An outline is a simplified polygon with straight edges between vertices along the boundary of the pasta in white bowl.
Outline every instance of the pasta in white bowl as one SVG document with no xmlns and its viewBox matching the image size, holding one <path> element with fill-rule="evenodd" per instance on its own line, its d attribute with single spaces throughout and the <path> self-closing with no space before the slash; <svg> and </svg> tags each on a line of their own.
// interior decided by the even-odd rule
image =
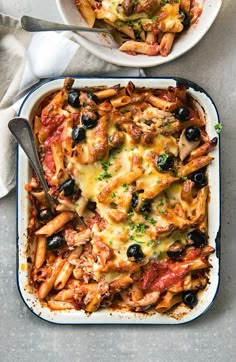
<svg viewBox="0 0 236 362">
<path fill-rule="evenodd" d="M 150 0 L 142 1 L 122 0 L 111 1 L 103 0 L 57 0 L 58 8 L 64 22 L 68 24 L 79 25 L 90 27 L 110 27 L 116 30 L 118 35 L 119 43 L 116 49 L 107 35 L 103 34 L 76 33 L 76 37 L 79 43 L 92 53 L 100 58 L 120 66 L 139 67 L 150 67 L 166 63 L 180 56 L 189 50 L 198 43 L 208 30 L 214 21 L 220 9 L 222 0 Z"/>
</svg>

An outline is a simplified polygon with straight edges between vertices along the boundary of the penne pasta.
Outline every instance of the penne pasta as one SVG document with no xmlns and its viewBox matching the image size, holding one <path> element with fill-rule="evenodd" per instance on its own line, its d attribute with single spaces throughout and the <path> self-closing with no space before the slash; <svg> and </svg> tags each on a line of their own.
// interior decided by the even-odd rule
<svg viewBox="0 0 236 362">
<path fill-rule="evenodd" d="M 178 100 L 177 98 L 175 102 L 171 102 L 166 100 L 159 97 L 157 97 L 151 94 L 148 98 L 147 101 L 153 105 L 154 106 L 164 111 L 171 112 L 178 107 Z"/>
<path fill-rule="evenodd" d="M 74 295 L 74 291 L 70 289 L 63 289 L 61 290 L 55 295 L 53 300 L 56 301 L 73 301 Z"/>
<path fill-rule="evenodd" d="M 130 97 L 128 96 L 121 96 L 123 97 L 116 98 L 111 100 L 112 107 L 117 108 L 124 106 L 130 103 L 131 101 Z"/>
<path fill-rule="evenodd" d="M 168 291 L 163 298 L 161 302 L 160 302 L 156 305 L 155 310 L 160 313 L 165 313 L 175 305 L 181 302 L 182 300 L 182 295 L 180 294 L 176 294 L 169 291 Z"/>
<path fill-rule="evenodd" d="M 58 257 L 53 265 L 51 273 L 51 275 L 46 281 L 41 284 L 38 290 L 38 298 L 41 300 L 45 298 L 47 298 L 46 297 L 53 287 L 55 281 L 63 266 L 65 262 L 61 257 Z"/>
<path fill-rule="evenodd" d="M 109 98 L 117 94 L 118 91 L 117 90 L 112 88 L 109 88 L 107 89 L 95 92 L 95 95 L 99 98 L 97 99 L 102 99 Z"/>
<path fill-rule="evenodd" d="M 61 227 L 74 218 L 74 214 L 71 212 L 62 212 L 53 219 L 39 229 L 35 232 L 35 235 L 39 236 L 41 235 L 50 236 L 54 233 L 58 231 Z"/>
<path fill-rule="evenodd" d="M 217 138 L 215 137 L 210 141 L 205 143 L 191 152 L 190 154 L 189 161 L 194 160 L 192 159 L 197 158 L 203 156 L 207 154 L 213 149 L 216 147 L 217 143 Z"/>
<path fill-rule="evenodd" d="M 78 8 L 82 15 L 85 19 L 89 27 L 92 28 L 94 25 L 96 17 L 95 13 L 91 5 L 93 5 L 87 0 L 75 0 L 75 4 Z"/>
<path fill-rule="evenodd" d="M 56 214 L 49 213 L 49 206 L 38 180 L 34 176 L 26 187 L 31 204 L 28 227 L 29 250 L 36 242 L 34 262 L 30 266 L 29 281 L 42 304 L 55 312 L 66 310 L 82 310 L 89 314 L 107 307 L 137 312 L 165 313 L 185 306 L 184 292 L 192 293 L 196 296 L 206 287 L 211 266 L 210 254 L 215 251 L 208 243 L 208 206 L 210 191 L 207 178 L 207 166 L 214 160 L 210 153 L 218 142 L 214 139 L 210 140 L 207 130 L 205 117 L 184 85 L 171 86 L 166 89 L 137 88 L 133 82 L 128 82 L 126 86 L 95 87 L 79 89 L 72 88 L 73 82 L 70 78 L 65 80 L 64 87 L 42 102 L 35 123 L 35 134 L 39 156 L 50 193 L 57 203 Z M 157 40 L 157 34 L 153 34 L 147 22 L 144 29 L 148 43 L 137 42 L 146 46 Z M 79 98 L 78 104 L 71 98 L 71 88 Z M 189 148 L 182 150 L 188 134 Z M 187 119 L 183 120 L 183 110 L 187 115 Z M 194 130 L 194 140 L 190 139 Z M 166 38 L 171 35 L 167 31 Z M 92 0 L 90 6 L 95 6 Z"/>
<path fill-rule="evenodd" d="M 49 308 L 53 310 L 59 310 L 74 309 L 74 307 L 72 303 L 62 301 L 50 300 L 49 299 L 48 304 Z"/>
<path fill-rule="evenodd" d="M 71 260 L 76 259 L 79 257 L 82 251 L 82 247 L 78 247 L 74 250 L 73 250 L 68 258 L 68 261 L 65 262 L 56 279 L 54 283 L 54 289 L 59 290 L 64 288 L 67 282 L 71 275 L 74 268 L 74 265 L 70 263 Z"/>
<path fill-rule="evenodd" d="M 160 54 L 165 57 L 171 52 L 171 51 L 174 41 L 175 37 L 175 33 L 168 32 L 164 34 L 160 43 L 160 48 L 159 46 Z"/>
<path fill-rule="evenodd" d="M 178 176 L 181 177 L 187 176 L 188 175 L 206 166 L 211 162 L 212 162 L 213 158 L 209 156 L 201 156 L 203 157 L 196 158 L 189 162 L 185 165 L 179 168 L 178 172 Z"/>
<path fill-rule="evenodd" d="M 56 166 L 56 170 L 55 174 L 53 178 L 55 180 L 55 184 L 57 182 L 61 182 L 61 183 L 67 179 L 68 177 L 68 175 L 66 171 L 65 172 L 64 161 L 64 156 L 61 144 L 60 142 L 54 142 L 51 147 L 55 165 Z"/>
<path fill-rule="evenodd" d="M 145 54 L 150 56 L 157 55 L 159 52 L 159 46 L 157 43 L 151 44 L 139 42 L 132 40 L 128 40 L 130 41 L 126 41 L 123 45 L 122 43 L 121 47 L 118 49 L 123 52 L 134 53 Z"/>
<path fill-rule="evenodd" d="M 35 260 L 34 265 L 36 269 L 39 269 L 43 264 L 45 260 L 46 256 L 46 238 L 45 236 L 41 236 L 37 238 L 37 244 L 36 249 Z"/>
</svg>

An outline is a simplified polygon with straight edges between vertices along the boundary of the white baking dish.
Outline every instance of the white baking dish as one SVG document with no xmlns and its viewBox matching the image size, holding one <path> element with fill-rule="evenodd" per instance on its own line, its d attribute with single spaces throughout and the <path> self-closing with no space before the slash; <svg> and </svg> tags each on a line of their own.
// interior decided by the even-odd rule
<svg viewBox="0 0 236 362">
<path fill-rule="evenodd" d="M 208 177 L 210 188 L 209 215 L 209 244 L 214 247 L 216 251 L 210 257 L 210 262 L 212 266 L 210 273 L 210 282 L 207 287 L 200 296 L 197 306 L 191 310 L 189 308 L 177 307 L 175 313 L 175 317 L 164 314 L 146 314 L 130 312 L 125 312 L 113 310 L 101 310 L 88 315 L 83 311 L 72 310 L 66 311 L 53 311 L 39 303 L 34 293 L 30 288 L 28 284 L 30 267 L 29 249 L 27 245 L 27 229 L 29 213 L 29 203 L 24 186 L 28 182 L 31 172 L 30 166 L 26 157 L 22 150 L 18 148 L 18 193 L 17 220 L 18 226 L 17 231 L 18 269 L 17 274 L 19 290 L 24 302 L 34 314 L 45 320 L 56 323 L 65 324 L 160 324 L 178 324 L 188 322 L 198 317 L 206 311 L 213 302 L 216 295 L 219 283 L 219 258 L 220 250 L 219 246 L 220 228 L 220 163 L 219 146 L 210 153 L 214 158 L 214 162 L 208 166 Z M 204 110 L 207 122 L 207 131 L 211 139 L 217 135 L 214 126 L 219 122 L 219 118 L 217 110 L 212 100 L 206 92 L 197 85 L 184 79 L 175 78 L 75 78 L 74 88 L 78 88 L 87 86 L 91 87 L 104 85 L 108 86 L 112 86 L 119 83 L 122 87 L 130 80 L 138 87 L 145 87 L 165 89 L 169 86 L 176 86 L 177 81 L 187 85 L 188 91 L 195 100 L 201 105 Z M 41 100 L 47 95 L 63 87 L 64 78 L 48 80 L 32 90 L 25 99 L 20 110 L 19 115 L 32 121 L 35 112 Z"/>
</svg>

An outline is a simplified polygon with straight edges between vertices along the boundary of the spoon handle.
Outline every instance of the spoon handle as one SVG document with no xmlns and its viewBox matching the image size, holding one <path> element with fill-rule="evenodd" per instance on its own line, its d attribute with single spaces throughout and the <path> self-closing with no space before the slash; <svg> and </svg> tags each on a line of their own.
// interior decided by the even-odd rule
<svg viewBox="0 0 236 362">
<path fill-rule="evenodd" d="M 55 201 L 49 193 L 49 189 L 45 179 L 43 173 L 39 160 L 34 141 L 34 136 L 31 127 L 29 123 L 26 119 L 19 117 L 15 117 L 9 121 L 8 125 L 9 129 L 23 150 L 27 156 L 32 166 L 40 181 L 45 192 L 47 198 L 52 208 L 55 209 L 56 205 Z"/>
<path fill-rule="evenodd" d="M 21 17 L 21 25 L 23 29 L 30 32 L 49 31 L 54 31 L 73 30 L 86 32 L 103 33 L 110 33 L 109 29 L 96 28 L 92 28 L 76 26 L 57 23 L 40 19 L 24 15 L 24 16 Z"/>
</svg>

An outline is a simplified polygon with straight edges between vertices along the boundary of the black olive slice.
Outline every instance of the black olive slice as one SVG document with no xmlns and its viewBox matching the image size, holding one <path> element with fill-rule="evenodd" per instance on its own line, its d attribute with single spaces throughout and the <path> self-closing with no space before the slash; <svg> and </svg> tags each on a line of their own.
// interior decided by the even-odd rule
<svg viewBox="0 0 236 362">
<path fill-rule="evenodd" d="M 188 291 L 189 292 L 184 292 L 182 296 L 182 300 L 184 304 L 192 309 L 197 303 L 198 302 L 197 298 L 196 293 Z"/>
<path fill-rule="evenodd" d="M 193 245 L 193 246 L 198 248 L 203 246 L 207 244 L 207 240 L 205 234 L 201 231 L 199 229 L 195 229 L 191 231 L 187 234 L 187 241 L 189 245 Z"/>
<path fill-rule="evenodd" d="M 185 132 L 185 136 L 187 140 L 191 142 L 195 142 L 199 140 L 201 136 L 201 134 L 200 129 L 196 126 L 191 126 L 187 128 L 186 128 Z"/>
<path fill-rule="evenodd" d="M 89 99 L 90 99 L 97 104 L 99 103 L 99 99 L 94 93 L 90 93 L 87 95 Z"/>
<path fill-rule="evenodd" d="M 133 258 L 135 262 L 136 262 L 140 261 L 144 259 L 144 255 L 140 245 L 138 244 L 133 244 L 129 246 L 127 250 L 127 257 L 129 258 Z"/>
<path fill-rule="evenodd" d="M 49 209 L 43 208 L 45 209 L 41 209 L 38 214 L 38 219 L 43 222 L 45 222 L 51 219 L 52 215 L 52 211 Z"/>
<path fill-rule="evenodd" d="M 53 235 L 47 238 L 47 250 L 55 250 L 59 248 L 60 248 L 66 244 L 66 242 L 64 238 L 59 234 L 53 234 Z"/>
<path fill-rule="evenodd" d="M 68 97 L 68 101 L 69 105 L 70 105 L 75 108 L 79 108 L 80 106 L 80 92 L 77 90 L 72 89 L 72 90 L 69 91 Z"/>
<path fill-rule="evenodd" d="M 174 158 L 170 155 L 166 154 L 162 154 L 158 156 L 157 163 L 158 169 L 164 171 L 168 171 L 172 169 L 174 164 Z"/>
<path fill-rule="evenodd" d="M 185 29 L 189 27 L 191 23 L 191 19 L 189 14 L 183 10 L 181 10 L 180 12 L 180 16 L 181 14 L 183 18 L 182 23 Z"/>
<path fill-rule="evenodd" d="M 176 119 L 177 118 L 179 120 L 184 122 L 185 121 L 189 120 L 190 116 L 190 113 L 189 108 L 185 107 L 179 107 L 175 110 L 174 114 Z"/>
<path fill-rule="evenodd" d="M 183 253 L 185 249 L 185 246 L 178 240 L 176 240 L 169 248 L 167 252 L 167 254 L 170 258 L 174 259 L 178 259 Z"/>
<path fill-rule="evenodd" d="M 72 196 L 74 192 L 75 181 L 73 179 L 69 179 L 67 180 L 61 184 L 60 189 L 59 187 L 59 191 L 64 191 L 64 195 L 67 196 Z"/>
<path fill-rule="evenodd" d="M 201 188 L 202 187 L 206 186 L 208 183 L 207 176 L 202 172 L 197 172 L 193 174 L 192 178 L 191 178 L 193 182 L 194 182 L 196 186 Z"/>
<path fill-rule="evenodd" d="M 87 129 L 91 129 L 95 127 L 96 127 L 98 122 L 97 119 L 94 119 L 86 115 L 83 115 L 81 119 L 82 125 L 85 126 L 83 127 Z"/>
<path fill-rule="evenodd" d="M 86 132 L 84 128 L 82 127 L 74 127 L 72 131 L 72 140 L 77 143 L 78 143 L 85 139 L 86 135 Z"/>
</svg>

